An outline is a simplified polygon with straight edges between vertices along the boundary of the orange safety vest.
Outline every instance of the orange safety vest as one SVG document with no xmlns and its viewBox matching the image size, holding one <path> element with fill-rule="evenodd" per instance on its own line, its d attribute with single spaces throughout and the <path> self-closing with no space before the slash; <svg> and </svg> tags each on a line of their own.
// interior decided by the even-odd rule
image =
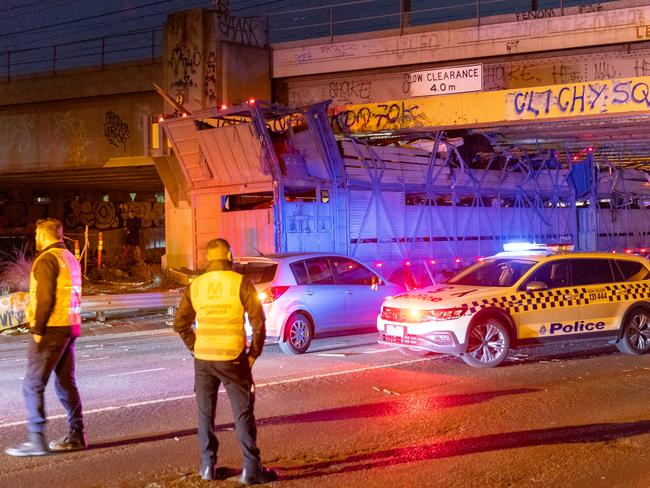
<svg viewBox="0 0 650 488">
<path fill-rule="evenodd" d="M 244 326 L 244 309 L 240 296 L 240 290 L 243 276 L 231 270 L 217 270 L 207 272 L 194 279 L 190 285 L 190 296 L 193 307 L 196 313 L 196 341 L 194 347 L 194 354 L 197 359 L 216 361 L 229 361 L 237 358 L 246 347 L 246 336 Z"/>
<path fill-rule="evenodd" d="M 30 275 L 30 298 L 27 313 L 27 317 L 30 323 L 34 321 L 37 302 L 36 292 L 38 283 L 33 270 L 40 259 L 47 254 L 52 254 L 58 259 L 59 271 L 57 278 L 54 305 L 46 326 L 77 326 L 81 324 L 81 293 L 82 283 L 80 266 L 74 255 L 66 249 L 54 247 L 42 252 L 34 261 Z"/>
</svg>

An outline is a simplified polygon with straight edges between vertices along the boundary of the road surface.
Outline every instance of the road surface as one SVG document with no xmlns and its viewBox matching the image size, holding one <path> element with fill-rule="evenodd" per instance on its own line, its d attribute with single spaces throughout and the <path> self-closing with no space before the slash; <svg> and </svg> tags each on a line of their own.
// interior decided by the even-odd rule
<svg viewBox="0 0 650 488">
<path fill-rule="evenodd" d="M 308 354 L 290 357 L 282 354 L 277 346 L 267 347 L 253 369 L 257 385 L 256 410 L 259 442 L 264 463 L 280 473 L 276 487 L 499 487 L 600 486 L 650 487 L 650 356 L 634 357 L 622 355 L 603 342 L 514 352 L 504 367 L 488 370 L 472 369 L 453 357 L 410 358 L 375 344 L 373 334 L 316 340 Z M 218 462 L 225 480 L 212 483 L 202 482 L 198 476 L 192 358 L 169 329 L 81 337 L 77 345 L 78 381 L 84 404 L 90 450 L 36 458 L 14 458 L 0 454 L 0 487 L 145 487 L 234 486 L 241 459 L 233 431 L 231 413 L 225 394 L 220 395 L 217 420 L 221 442 Z M 20 383 L 24 372 L 26 336 L 0 339 L 0 448 L 23 441 L 25 425 Z M 66 428 L 63 412 L 49 384 L 47 399 L 50 438 L 58 437 Z"/>
</svg>

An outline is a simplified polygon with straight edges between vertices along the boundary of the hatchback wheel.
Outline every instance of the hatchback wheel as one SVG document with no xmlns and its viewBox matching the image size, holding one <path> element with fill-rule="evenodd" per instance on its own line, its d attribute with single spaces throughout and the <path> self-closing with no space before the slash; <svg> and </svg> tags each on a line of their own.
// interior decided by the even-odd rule
<svg viewBox="0 0 650 488">
<path fill-rule="evenodd" d="M 467 351 L 460 356 L 465 363 L 471 366 L 481 368 L 486 368 L 495 367 L 501 364 L 507 357 L 510 347 L 510 337 L 507 328 L 499 321 L 495 319 L 488 319 L 472 326 L 469 332 L 468 337 Z"/>
<path fill-rule="evenodd" d="M 285 334 L 284 341 L 279 343 L 281 349 L 284 353 L 293 355 L 302 354 L 307 351 L 311 343 L 313 336 L 313 329 L 310 319 L 303 314 L 298 312 L 290 316 L 285 328 Z"/>
<path fill-rule="evenodd" d="M 625 321 L 623 335 L 617 344 L 617 348 L 622 352 L 626 354 L 638 355 L 647 353 L 650 349 L 650 314 L 648 310 L 644 308 L 639 307 L 630 311 Z"/>
</svg>

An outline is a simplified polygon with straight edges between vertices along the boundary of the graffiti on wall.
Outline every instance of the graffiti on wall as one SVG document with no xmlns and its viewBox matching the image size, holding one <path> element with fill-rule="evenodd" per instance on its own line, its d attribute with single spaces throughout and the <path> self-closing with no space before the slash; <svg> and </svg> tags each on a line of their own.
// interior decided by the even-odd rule
<svg viewBox="0 0 650 488">
<path fill-rule="evenodd" d="M 45 217 L 44 207 L 41 205 L 29 204 L 25 202 L 17 201 L 0 203 L 0 229 L 25 227 L 29 224 L 34 222 L 40 218 Z"/>
<path fill-rule="evenodd" d="M 222 11 L 217 13 L 217 26 L 219 31 L 227 40 L 251 46 L 262 46 L 263 44 L 258 37 L 257 33 L 260 29 L 260 25 L 258 21 L 253 18 L 248 18 L 232 16 Z"/>
<path fill-rule="evenodd" d="M 503 63 L 486 63 L 483 67 L 483 86 L 485 91 L 500 90 L 606 80 L 627 77 L 650 76 L 650 50 L 628 53 L 601 53 L 579 56 L 568 56 Z M 322 82 L 291 80 L 287 81 L 288 104 L 295 106 L 302 106 L 332 98 L 332 106 L 337 106 L 408 98 L 410 91 L 410 81 L 408 73 L 397 72 L 378 76 L 363 74 L 332 78 L 324 78 Z"/>
<path fill-rule="evenodd" d="M 198 85 L 196 78 L 198 75 L 202 60 L 202 56 L 197 47 L 186 47 L 179 45 L 172 50 L 171 56 L 167 60 L 168 66 L 171 70 L 173 74 L 173 78 L 171 86 L 178 98 L 179 103 L 183 103 L 184 100 L 187 100 L 190 88 Z"/>
<path fill-rule="evenodd" d="M 0 330 L 18 326 L 27 322 L 26 316 L 26 312 L 29 300 L 29 293 L 25 292 L 18 292 L 7 295 L 0 296 Z"/>
<path fill-rule="evenodd" d="M 201 86 L 201 76 L 202 54 L 199 48 L 201 44 L 202 30 L 201 15 L 199 11 L 170 15 L 166 23 L 167 36 L 169 40 L 169 55 L 166 59 L 169 76 L 169 89 L 175 96 L 177 101 L 182 104 L 188 100 L 190 89 Z"/>
<path fill-rule="evenodd" d="M 545 90 L 523 90 L 514 92 L 508 96 L 508 114 L 514 118 L 531 118 L 556 117 L 564 115 L 593 114 L 598 114 L 610 112 L 621 112 L 622 107 L 630 111 L 646 110 L 650 109 L 650 86 L 647 82 L 640 79 L 606 82 L 582 83 L 571 85 L 556 86 Z"/>
<path fill-rule="evenodd" d="M 116 147 L 121 147 L 125 153 L 127 148 L 126 146 L 130 135 L 129 130 L 129 125 L 116 113 L 112 111 L 105 112 L 104 133 L 106 141 L 110 144 Z"/>
<path fill-rule="evenodd" d="M 361 107 L 357 109 L 344 110 L 337 114 L 332 116 L 331 121 L 335 128 L 345 131 L 353 127 L 357 130 L 379 130 L 396 127 L 405 127 L 417 124 L 418 117 L 417 112 L 419 107 L 417 103 L 401 102 L 377 104 L 372 107 Z"/>
<path fill-rule="evenodd" d="M 90 140 L 87 134 L 87 121 L 79 116 L 69 111 L 63 112 L 53 112 L 44 116 L 41 126 L 43 130 L 39 139 L 42 143 L 41 150 L 48 155 L 51 160 L 64 162 L 64 167 L 75 168 L 80 167 L 84 165 L 88 159 L 87 150 Z"/>
<path fill-rule="evenodd" d="M 34 149 L 32 143 L 32 135 L 35 128 L 35 123 L 31 116 L 27 115 L 4 117 L 0 120 L 0 140 L 2 140 L 2 150 L 7 151 L 14 151 L 20 154 L 27 153 L 30 149 Z"/>
<path fill-rule="evenodd" d="M 216 52 L 210 51 L 206 60 L 205 67 L 204 90 L 207 103 L 212 103 L 216 102 L 217 96 L 217 59 Z"/>
<path fill-rule="evenodd" d="M 142 227 L 164 227 L 164 203 L 156 202 L 126 202 L 82 201 L 73 200 L 66 205 L 63 221 L 66 228 L 75 228 L 88 226 L 100 230 L 105 230 L 122 227 L 130 211 L 140 218 Z"/>
</svg>

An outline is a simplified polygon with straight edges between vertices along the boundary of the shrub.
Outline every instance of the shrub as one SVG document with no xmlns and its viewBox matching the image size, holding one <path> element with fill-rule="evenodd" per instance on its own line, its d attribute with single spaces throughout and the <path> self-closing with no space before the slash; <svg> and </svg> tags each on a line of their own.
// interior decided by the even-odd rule
<svg viewBox="0 0 650 488">
<path fill-rule="evenodd" d="M 15 249 L 11 252 L 0 255 L 0 294 L 7 294 L 20 291 L 29 291 L 29 280 L 33 259 L 27 257 L 25 247 L 19 249 Z"/>
</svg>

